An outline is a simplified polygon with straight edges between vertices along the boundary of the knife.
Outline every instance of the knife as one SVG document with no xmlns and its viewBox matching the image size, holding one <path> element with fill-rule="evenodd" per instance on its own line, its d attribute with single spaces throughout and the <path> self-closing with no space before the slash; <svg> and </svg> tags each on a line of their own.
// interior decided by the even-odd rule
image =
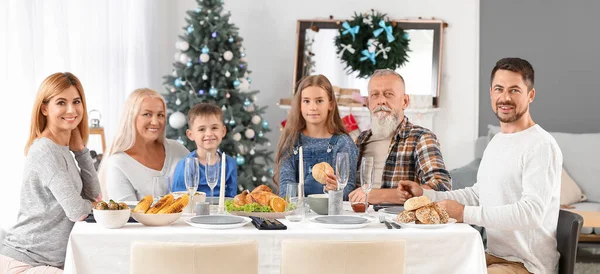
<svg viewBox="0 0 600 274">
<path fill-rule="evenodd" d="M 402 227 L 396 223 L 395 222 L 391 222 L 391 224 L 394 228 L 399 229 L 403 228 Z"/>
</svg>

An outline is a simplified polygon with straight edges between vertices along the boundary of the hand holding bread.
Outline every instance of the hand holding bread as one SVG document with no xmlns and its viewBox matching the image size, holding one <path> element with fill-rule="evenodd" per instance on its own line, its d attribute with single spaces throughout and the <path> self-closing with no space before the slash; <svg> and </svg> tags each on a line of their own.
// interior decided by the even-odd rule
<svg viewBox="0 0 600 274">
<path fill-rule="evenodd" d="M 327 184 L 327 175 L 329 174 L 333 175 L 335 174 L 334 170 L 330 164 L 326 162 L 322 162 L 315 164 L 312 168 L 312 175 L 315 180 L 322 184 Z"/>
</svg>

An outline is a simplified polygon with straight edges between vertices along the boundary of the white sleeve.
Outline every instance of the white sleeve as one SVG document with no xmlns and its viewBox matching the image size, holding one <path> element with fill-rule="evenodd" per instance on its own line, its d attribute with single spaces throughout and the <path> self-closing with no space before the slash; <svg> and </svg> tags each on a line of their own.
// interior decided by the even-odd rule
<svg viewBox="0 0 600 274">
<path fill-rule="evenodd" d="M 423 195 L 428 197 L 431 201 L 438 201 L 447 199 L 451 200 L 455 200 L 464 205 L 468 205 L 475 206 L 479 205 L 479 186 L 476 182 L 472 187 L 468 187 L 463 189 L 456 190 L 443 192 L 426 189 L 423 190 Z"/>
<path fill-rule="evenodd" d="M 560 182 L 556 180 L 560 177 L 562 162 L 562 157 L 559 150 L 554 150 L 551 144 L 546 142 L 537 145 L 527 152 L 523 157 L 523 163 L 522 182 L 523 190 L 521 194 L 521 199 L 515 203 L 499 206 L 466 206 L 464 212 L 464 222 L 467 223 L 487 227 L 493 227 L 498 229 L 511 230 L 524 229 L 541 225 L 543 219 L 552 199 L 553 191 Z"/>
</svg>

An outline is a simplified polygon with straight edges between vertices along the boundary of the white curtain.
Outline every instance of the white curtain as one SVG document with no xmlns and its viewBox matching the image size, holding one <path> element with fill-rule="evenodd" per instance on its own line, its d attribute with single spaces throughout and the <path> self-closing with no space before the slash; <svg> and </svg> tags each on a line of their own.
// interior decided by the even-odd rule
<svg viewBox="0 0 600 274">
<path fill-rule="evenodd" d="M 102 123 L 108 143 L 113 135 L 115 125 L 127 95 L 136 88 L 149 86 L 162 76 L 157 71 L 156 45 L 161 43 L 160 35 L 156 33 L 158 18 L 164 18 L 168 12 L 156 1 L 132 0 L 123 1 L 117 0 L 101 1 L 83 0 L 1 0 L 0 5 L 0 82 L 4 91 L 0 115 L 3 120 L 0 147 L 1 177 L 0 184 L 0 227 L 8 228 L 16 221 L 24 160 L 23 148 L 27 139 L 33 100 L 41 81 L 52 73 L 68 71 L 79 77 L 85 90 L 89 110 L 96 109 L 102 113 Z M 100 137 L 91 135 L 89 146 L 99 149 Z"/>
</svg>

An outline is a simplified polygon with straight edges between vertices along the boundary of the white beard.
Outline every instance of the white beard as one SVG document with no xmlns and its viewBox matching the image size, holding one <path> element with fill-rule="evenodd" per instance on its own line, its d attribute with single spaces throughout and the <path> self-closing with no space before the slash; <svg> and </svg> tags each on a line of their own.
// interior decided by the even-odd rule
<svg viewBox="0 0 600 274">
<path fill-rule="evenodd" d="M 376 114 L 371 113 L 371 125 L 372 125 L 371 129 L 373 137 L 379 139 L 391 137 L 395 131 L 402 121 L 397 114 L 389 112 L 391 113 L 383 118 L 379 119 Z"/>
</svg>

